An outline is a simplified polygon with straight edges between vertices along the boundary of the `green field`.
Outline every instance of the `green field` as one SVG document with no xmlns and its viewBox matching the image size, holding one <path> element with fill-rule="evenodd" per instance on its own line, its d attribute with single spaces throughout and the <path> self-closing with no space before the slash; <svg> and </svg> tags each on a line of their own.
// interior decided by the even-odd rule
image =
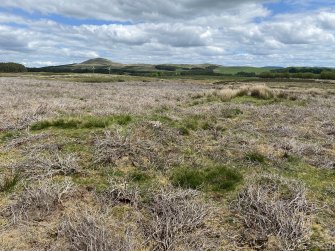
<svg viewBox="0 0 335 251">
<path fill-rule="evenodd" d="M 258 73 L 268 72 L 273 69 L 277 69 L 275 68 L 263 68 L 244 66 L 220 66 L 214 70 L 215 73 L 226 74 L 236 74 L 240 72 L 253 73 L 260 74 Z"/>
</svg>

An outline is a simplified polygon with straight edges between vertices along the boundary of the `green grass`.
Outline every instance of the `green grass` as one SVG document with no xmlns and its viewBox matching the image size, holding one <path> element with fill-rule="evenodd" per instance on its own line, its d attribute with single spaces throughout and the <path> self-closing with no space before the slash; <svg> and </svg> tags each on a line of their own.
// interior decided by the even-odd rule
<svg viewBox="0 0 335 251">
<path fill-rule="evenodd" d="M 237 108 L 232 108 L 234 109 L 222 109 L 221 112 L 221 116 L 225 118 L 233 118 L 237 117 L 242 114 L 243 114 L 243 110 L 242 112 L 241 110 Z"/>
<path fill-rule="evenodd" d="M 185 136 L 190 135 L 190 130 L 187 128 L 183 126 L 179 127 L 178 126 L 178 130 L 180 134 Z"/>
<path fill-rule="evenodd" d="M 246 160 L 253 162 L 264 163 L 266 162 L 266 157 L 262 154 L 256 151 L 252 151 L 254 152 L 247 152 L 245 156 Z"/>
<path fill-rule="evenodd" d="M 260 99 L 255 97 L 247 96 L 239 96 L 232 99 L 231 102 L 239 104 L 246 104 L 261 105 L 266 105 L 278 103 L 282 101 L 281 99 L 271 98 L 273 99 Z"/>
<path fill-rule="evenodd" d="M 10 131 L 8 132 L 0 133 L 0 142 L 3 142 L 13 138 L 17 136 L 18 134 L 19 136 L 19 132 L 15 131 Z"/>
<path fill-rule="evenodd" d="M 93 83 L 100 83 L 117 82 L 126 82 L 127 80 L 126 78 L 120 77 L 114 77 L 96 76 L 92 76 L 88 77 L 80 77 L 72 79 L 71 80 L 76 82 Z"/>
<path fill-rule="evenodd" d="M 189 135 L 190 133 L 190 131 L 195 131 L 200 129 L 205 130 L 207 130 L 212 128 L 215 126 L 216 120 L 215 118 L 208 118 L 205 116 L 195 115 L 184 118 L 180 122 L 179 120 L 176 124 L 176 126 L 182 135 Z"/>
<path fill-rule="evenodd" d="M 203 171 L 196 169 L 182 167 L 174 170 L 172 175 L 171 178 L 172 184 L 175 186 L 179 186 L 185 188 L 199 189 L 204 184 L 204 180 Z"/>
<path fill-rule="evenodd" d="M 0 185 L 0 192 L 8 192 L 12 191 L 19 181 L 20 180 L 20 176 L 17 172 L 16 174 L 10 176 L 6 176 L 3 180 Z"/>
<path fill-rule="evenodd" d="M 126 125 L 133 121 L 133 118 L 129 115 L 115 115 L 111 116 L 94 116 L 72 117 L 60 118 L 48 120 L 44 120 L 33 123 L 30 128 L 34 131 L 48 129 L 48 128 L 69 129 L 81 129 L 88 128 L 86 129 L 97 128 L 105 128 L 113 124 Z"/>
<path fill-rule="evenodd" d="M 173 185 L 175 186 L 179 186 L 183 188 L 200 189 L 205 191 L 209 191 L 220 192 L 233 190 L 236 186 L 242 179 L 242 175 L 236 170 L 229 168 L 225 166 L 216 166 L 202 169 L 197 169 L 184 167 L 176 168 L 173 172 L 170 178 Z"/>
<path fill-rule="evenodd" d="M 235 74 L 239 72 L 254 73 L 258 74 L 263 72 L 267 72 L 271 70 L 270 68 L 260 68 L 256 67 L 240 66 L 234 66 L 230 67 L 219 67 L 214 70 L 215 73 L 228 74 Z"/>
<path fill-rule="evenodd" d="M 108 181 L 107 177 L 102 175 L 97 174 L 93 174 L 90 176 L 73 175 L 72 179 L 74 183 L 80 186 L 83 186 L 90 189 L 94 189 L 99 192 L 100 191 L 102 191 L 108 187 Z"/>
<path fill-rule="evenodd" d="M 128 176 L 131 182 L 138 183 L 136 184 L 143 185 L 149 185 L 153 178 L 147 173 L 149 172 L 140 171 L 136 170 L 129 173 Z"/>
<path fill-rule="evenodd" d="M 216 118 L 207 118 L 206 116 L 194 115 L 186 117 L 180 120 L 174 120 L 167 116 L 154 114 L 148 118 L 151 120 L 159 121 L 164 124 L 177 129 L 181 135 L 189 135 L 191 131 L 196 131 L 200 129 L 207 130 L 213 128 L 216 122 Z"/>
<path fill-rule="evenodd" d="M 175 124 L 175 121 L 169 117 L 165 115 L 155 114 L 149 117 L 149 119 L 153 121 L 158 121 L 164 124 L 172 126 Z"/>
</svg>

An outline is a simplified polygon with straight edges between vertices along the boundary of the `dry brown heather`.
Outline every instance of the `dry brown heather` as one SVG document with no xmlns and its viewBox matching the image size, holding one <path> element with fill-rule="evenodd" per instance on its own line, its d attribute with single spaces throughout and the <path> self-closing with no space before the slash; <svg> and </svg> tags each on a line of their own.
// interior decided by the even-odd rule
<svg viewBox="0 0 335 251">
<path fill-rule="evenodd" d="M 168 80 L 132 78 L 114 77 L 110 79 L 103 77 L 84 75 L 76 76 L 81 82 L 73 82 L 68 75 L 50 76 L 0 77 L 0 250 L 87 250 L 91 251 L 124 250 L 335 250 L 335 84 L 330 82 L 300 82 L 242 83 L 181 80 Z M 99 83 L 88 83 L 96 79 Z"/>
</svg>

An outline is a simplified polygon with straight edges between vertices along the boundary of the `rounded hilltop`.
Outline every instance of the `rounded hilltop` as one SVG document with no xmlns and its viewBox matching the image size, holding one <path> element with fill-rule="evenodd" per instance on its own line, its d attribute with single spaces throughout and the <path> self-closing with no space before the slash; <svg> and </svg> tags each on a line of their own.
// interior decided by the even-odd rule
<svg viewBox="0 0 335 251">
<path fill-rule="evenodd" d="M 95 59 L 90 59 L 85 61 L 79 64 L 84 65 L 111 65 L 120 64 L 115 62 L 114 62 L 110 60 L 103 58 L 93 58 Z"/>
</svg>

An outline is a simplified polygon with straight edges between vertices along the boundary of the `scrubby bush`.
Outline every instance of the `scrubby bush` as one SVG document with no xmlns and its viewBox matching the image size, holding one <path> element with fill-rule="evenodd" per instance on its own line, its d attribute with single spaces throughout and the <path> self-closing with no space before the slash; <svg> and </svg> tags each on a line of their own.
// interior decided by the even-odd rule
<svg viewBox="0 0 335 251">
<path fill-rule="evenodd" d="M 153 248 L 150 250 L 160 250 L 164 251 L 171 250 L 214 250 L 213 242 L 209 237 L 210 230 L 206 225 L 206 219 L 208 219 L 213 209 L 202 201 L 199 193 L 193 190 L 188 190 L 168 188 L 165 188 L 160 191 L 153 193 L 150 201 L 146 208 L 149 213 L 149 221 L 143 225 L 144 232 L 148 239 L 148 244 Z"/>
<path fill-rule="evenodd" d="M 278 241 L 277 245 L 279 250 L 296 250 L 303 246 L 309 238 L 310 222 L 310 216 L 311 208 L 306 198 L 306 189 L 302 183 L 292 180 L 287 179 L 274 175 L 262 175 L 259 177 L 254 177 L 248 181 L 247 185 L 240 194 L 235 204 L 235 209 L 240 216 L 244 224 L 245 228 L 242 234 L 242 241 L 247 243 L 252 246 L 258 248 L 265 248 L 270 237 L 275 237 Z"/>
<path fill-rule="evenodd" d="M 97 193 L 97 197 L 101 204 L 109 207 L 122 204 L 127 204 L 132 206 L 136 208 L 139 204 L 140 200 L 140 194 L 138 189 L 137 188 L 129 187 L 128 184 L 124 182 L 120 184 L 112 180 L 109 180 L 109 184 L 108 187 L 99 193 Z"/>
<path fill-rule="evenodd" d="M 114 132 L 106 131 L 102 137 L 97 137 L 95 141 L 95 147 L 93 159 L 95 164 L 104 165 L 110 165 L 117 166 L 124 161 L 135 167 L 145 169 L 151 167 L 162 169 L 166 168 L 178 161 L 169 150 L 166 145 L 167 138 L 163 130 L 155 128 L 156 134 L 155 136 L 154 132 L 150 132 L 148 128 L 142 128 L 140 124 L 138 124 L 136 129 L 132 127 L 131 132 L 124 134 L 118 131 Z"/>
<path fill-rule="evenodd" d="M 23 175 L 27 176 L 27 178 L 32 179 L 37 179 L 55 176 L 56 175 L 68 175 L 75 174 L 80 172 L 80 167 L 78 163 L 78 156 L 74 154 L 65 154 L 59 153 L 57 148 L 56 150 L 52 149 L 53 151 L 57 151 L 52 154 L 42 154 L 39 152 L 37 152 L 41 150 L 37 148 L 29 152 L 29 155 L 26 160 L 13 166 L 15 168 L 21 171 Z"/>
<path fill-rule="evenodd" d="M 73 213 L 67 214 L 60 227 L 58 233 L 59 237 L 62 237 L 66 239 L 66 247 L 62 250 L 80 251 L 84 250 L 89 251 L 109 251 L 113 250 L 118 251 L 134 251 L 139 250 L 140 247 L 136 244 L 134 234 L 131 227 L 126 225 L 125 223 L 112 221 L 107 223 L 108 214 L 92 210 L 79 208 Z"/>
<path fill-rule="evenodd" d="M 144 167 L 157 162 L 159 157 L 157 152 L 150 143 L 149 141 L 142 141 L 134 140 L 130 137 L 125 136 L 118 133 L 105 132 L 105 137 L 97 139 L 95 143 L 95 151 L 94 158 L 96 164 L 108 165 L 107 164 L 117 165 L 117 162 L 123 159 L 123 158 L 127 158 L 133 166 L 138 167 Z"/>
<path fill-rule="evenodd" d="M 13 224 L 14 223 L 27 220 L 27 221 L 42 220 L 53 212 L 61 203 L 63 198 L 67 195 L 72 191 L 73 185 L 69 180 L 59 183 L 57 183 L 49 179 L 38 182 L 38 184 L 33 184 L 26 186 L 22 192 L 14 195 L 15 202 L 11 205 L 7 209 L 10 213 Z"/>
</svg>

